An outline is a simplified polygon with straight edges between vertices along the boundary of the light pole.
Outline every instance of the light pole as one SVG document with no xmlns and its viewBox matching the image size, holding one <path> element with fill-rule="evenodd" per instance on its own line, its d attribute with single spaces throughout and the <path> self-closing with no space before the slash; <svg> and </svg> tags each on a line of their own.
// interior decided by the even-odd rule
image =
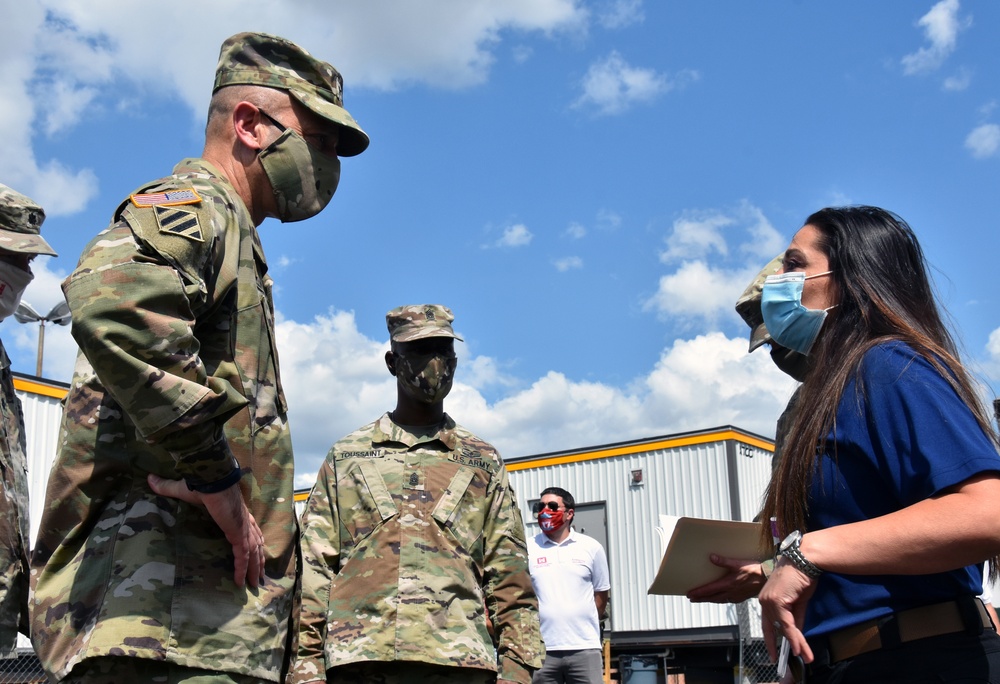
<svg viewBox="0 0 1000 684">
<path fill-rule="evenodd" d="M 50 322 L 60 325 L 68 325 L 71 320 L 71 314 L 67 303 L 63 301 L 53 307 L 47 315 L 41 316 L 29 303 L 22 301 L 18 306 L 14 314 L 15 319 L 21 323 L 40 322 L 39 332 L 36 371 L 36 377 L 42 377 L 45 322 Z"/>
</svg>

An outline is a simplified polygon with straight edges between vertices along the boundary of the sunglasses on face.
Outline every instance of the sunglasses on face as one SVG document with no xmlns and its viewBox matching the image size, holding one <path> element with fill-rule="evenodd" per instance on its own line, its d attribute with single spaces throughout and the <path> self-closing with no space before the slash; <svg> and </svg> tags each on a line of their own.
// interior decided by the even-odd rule
<svg viewBox="0 0 1000 684">
<path fill-rule="evenodd" d="M 560 510 L 560 506 L 558 503 L 550 501 L 551 502 L 538 502 L 534 503 L 532 508 L 532 512 L 536 515 L 541 512 L 546 508 L 551 511 L 556 511 Z"/>
</svg>

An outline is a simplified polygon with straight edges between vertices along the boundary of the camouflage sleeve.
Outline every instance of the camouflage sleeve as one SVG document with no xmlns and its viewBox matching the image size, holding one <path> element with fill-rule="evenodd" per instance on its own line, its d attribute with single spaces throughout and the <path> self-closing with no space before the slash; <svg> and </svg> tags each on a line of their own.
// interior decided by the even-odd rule
<svg viewBox="0 0 1000 684">
<path fill-rule="evenodd" d="M 340 543 L 340 523 L 336 503 L 336 476 L 330 456 L 322 465 L 300 521 L 303 562 L 298 650 L 288 678 L 288 684 L 299 684 L 315 681 L 326 681 L 326 667 L 324 653 L 328 604 L 331 585 L 339 567 Z"/>
<path fill-rule="evenodd" d="M 541 668 L 544 649 L 541 640 L 537 601 L 529 575 L 527 549 L 523 524 L 519 508 L 505 468 L 501 467 L 498 484 L 484 534 L 485 570 L 484 582 L 486 605 L 496 633 L 498 665 L 498 679 L 530 684 L 533 670 Z"/>
<path fill-rule="evenodd" d="M 86 249 L 76 269 L 62 285 L 72 313 L 72 333 L 104 387 L 128 415 L 141 437 L 168 450 L 175 462 L 163 464 L 165 477 L 177 473 L 192 483 L 212 482 L 230 474 L 234 461 L 223 433 L 224 421 L 246 404 L 246 398 L 228 383 L 210 376 L 199 356 L 199 341 L 195 333 L 196 320 L 192 303 L 200 289 L 199 284 L 185 284 L 177 270 L 153 254 L 141 251 L 128 225 L 122 221 L 97 237 Z"/>
</svg>

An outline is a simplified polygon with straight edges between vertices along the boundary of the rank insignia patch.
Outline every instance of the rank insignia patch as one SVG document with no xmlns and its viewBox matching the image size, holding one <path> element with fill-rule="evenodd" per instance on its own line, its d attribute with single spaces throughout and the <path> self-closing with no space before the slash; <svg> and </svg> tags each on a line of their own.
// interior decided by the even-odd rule
<svg viewBox="0 0 1000 684">
<path fill-rule="evenodd" d="M 154 210 L 160 233 L 180 236 L 198 242 L 204 241 L 200 224 L 197 214 L 193 211 L 176 207 L 155 206 Z"/>
<path fill-rule="evenodd" d="M 201 197 L 192 189 L 185 189 L 165 192 L 155 193 L 132 194 L 130 198 L 133 204 L 138 207 L 159 206 L 172 206 L 201 203 Z"/>
</svg>

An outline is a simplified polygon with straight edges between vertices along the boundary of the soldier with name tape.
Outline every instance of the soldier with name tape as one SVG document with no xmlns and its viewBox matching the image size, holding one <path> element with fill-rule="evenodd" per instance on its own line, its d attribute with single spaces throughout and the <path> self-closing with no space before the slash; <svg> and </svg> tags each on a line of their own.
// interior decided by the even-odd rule
<svg viewBox="0 0 1000 684">
<path fill-rule="evenodd" d="M 396 379 L 396 408 L 334 444 L 321 467 L 302 517 L 303 585 L 298 655 L 288 682 L 483 684 L 495 682 L 530 683 L 532 672 L 541 666 L 544 649 L 540 636 L 537 603 L 530 579 L 523 523 L 502 458 L 493 447 L 456 423 L 443 409 L 457 368 L 451 310 L 439 305 L 414 305 L 395 308 L 386 315 L 392 346 L 385 356 L 386 367 Z"/>
<path fill-rule="evenodd" d="M 272 285 L 257 228 L 268 216 L 291 223 L 315 216 L 328 204 L 339 182 L 340 157 L 358 155 L 370 139 L 343 106 L 341 74 L 285 38 L 259 33 L 241 33 L 222 43 L 201 157 L 181 161 L 170 176 L 141 186 L 115 209 L 112 224 L 89 243 L 63 286 L 73 317 L 72 333 L 81 348 L 65 407 L 59 451 L 49 480 L 41 529 L 32 559 L 32 641 L 52 681 L 100 683 L 143 682 L 281 682 L 295 631 L 297 528 L 293 499 L 293 456 L 276 353 Z"/>
</svg>

